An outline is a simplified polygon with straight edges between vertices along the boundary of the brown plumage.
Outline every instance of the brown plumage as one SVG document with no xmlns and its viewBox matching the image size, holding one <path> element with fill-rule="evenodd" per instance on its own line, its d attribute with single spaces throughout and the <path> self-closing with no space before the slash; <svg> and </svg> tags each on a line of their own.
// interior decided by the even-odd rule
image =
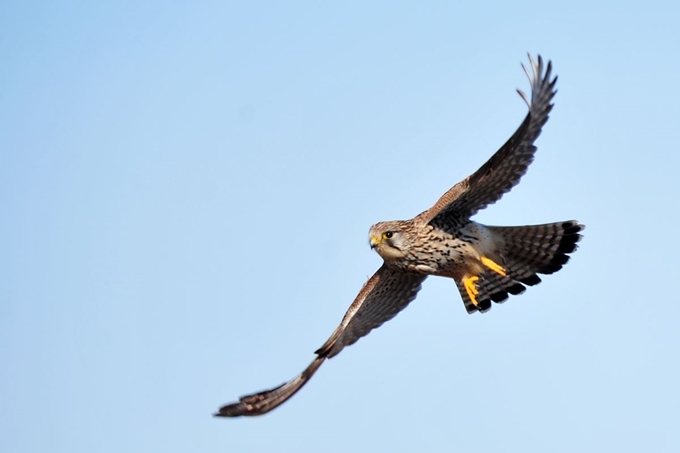
<svg viewBox="0 0 680 453">
<path fill-rule="evenodd" d="M 529 107 L 529 112 L 517 131 L 481 168 L 446 192 L 432 207 L 410 220 L 377 223 L 369 231 L 371 245 L 384 260 L 383 265 L 366 283 L 331 336 L 316 352 L 317 356 L 303 372 L 290 381 L 276 388 L 242 397 L 239 401 L 222 407 L 215 415 L 224 417 L 261 415 L 279 406 L 303 387 L 326 359 L 334 356 L 397 314 L 416 297 L 423 281 L 430 275 L 452 278 L 457 285 L 468 313 L 489 311 L 493 302 L 502 302 L 541 281 L 539 274 L 551 274 L 561 269 L 577 246 L 583 226 L 574 220 L 540 225 L 513 227 L 485 226 L 469 219 L 475 213 L 498 200 L 520 181 L 533 159 L 536 148 L 533 144 L 547 120 L 555 93 L 556 78 L 551 78 L 551 62 L 545 66 L 539 55 L 537 64 L 530 56 L 531 72 L 524 68 L 531 84 L 531 99 L 518 90 Z"/>
</svg>

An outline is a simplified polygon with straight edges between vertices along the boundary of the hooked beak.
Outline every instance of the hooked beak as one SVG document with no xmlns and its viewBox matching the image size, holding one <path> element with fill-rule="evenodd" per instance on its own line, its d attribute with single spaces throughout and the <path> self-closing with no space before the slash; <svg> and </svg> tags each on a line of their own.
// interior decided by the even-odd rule
<svg viewBox="0 0 680 453">
<path fill-rule="evenodd" d="M 371 249 L 375 249 L 380 243 L 380 238 L 378 237 L 371 236 L 369 242 Z"/>
</svg>

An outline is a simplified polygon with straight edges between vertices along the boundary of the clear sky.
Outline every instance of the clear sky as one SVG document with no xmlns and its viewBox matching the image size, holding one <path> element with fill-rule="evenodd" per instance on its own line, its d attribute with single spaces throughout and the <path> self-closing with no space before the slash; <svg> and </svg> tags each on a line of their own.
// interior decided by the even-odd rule
<svg viewBox="0 0 680 453">
<path fill-rule="evenodd" d="M 306 2 L 261 2 L 15 1 L 0 6 L 0 452 L 22 452 L 383 451 L 536 452 L 615 451 L 680 452 L 680 316 L 678 222 L 680 115 L 678 2 Z M 518 187 L 475 219 L 498 226 L 576 219 L 588 225 L 580 249 L 563 271 L 483 315 L 467 315 L 453 281 L 430 277 L 416 301 L 400 315 L 325 364 L 312 381 L 288 403 L 262 418 L 214 419 L 211 413 L 241 395 L 278 385 L 301 371 L 334 329 L 364 282 L 382 262 L 368 247 L 368 228 L 377 221 L 409 218 L 430 206 L 444 191 L 479 167 L 514 132 L 527 111 L 515 88 L 529 89 L 520 65 L 528 52 L 550 58 L 559 77 L 555 109 L 539 140 L 536 160 Z"/>
</svg>

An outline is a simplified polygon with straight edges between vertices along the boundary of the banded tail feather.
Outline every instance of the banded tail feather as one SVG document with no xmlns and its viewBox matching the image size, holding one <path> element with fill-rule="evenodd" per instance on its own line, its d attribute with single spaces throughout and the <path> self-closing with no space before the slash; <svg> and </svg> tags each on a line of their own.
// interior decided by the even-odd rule
<svg viewBox="0 0 680 453">
<path fill-rule="evenodd" d="M 487 227 L 499 241 L 502 246 L 497 252 L 502 259 L 501 263 L 506 273 L 505 277 L 490 270 L 482 272 L 476 284 L 478 290 L 476 306 L 472 301 L 461 282 L 457 282 L 466 310 L 470 313 L 488 311 L 491 307 L 491 302 L 501 303 L 508 299 L 509 295 L 523 294 L 527 286 L 533 286 L 541 282 L 540 274 L 551 274 L 560 270 L 569 260 L 569 254 L 575 251 L 582 237 L 580 233 L 585 227 L 576 221 L 566 221 L 547 224 L 512 227 L 501 227 L 491 226 Z"/>
</svg>

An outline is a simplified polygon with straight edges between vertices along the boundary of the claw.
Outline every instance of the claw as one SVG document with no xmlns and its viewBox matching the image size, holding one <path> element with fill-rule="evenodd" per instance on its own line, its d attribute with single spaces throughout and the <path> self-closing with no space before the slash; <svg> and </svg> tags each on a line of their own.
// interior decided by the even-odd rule
<svg viewBox="0 0 680 453">
<path fill-rule="evenodd" d="M 471 301 L 474 305 L 478 307 L 479 305 L 478 300 L 477 302 L 476 296 L 479 292 L 476 287 L 476 283 L 479 279 L 478 275 L 471 277 L 467 277 L 462 280 L 463 285 L 466 290 L 469 297 Z"/>
<path fill-rule="evenodd" d="M 482 255 L 481 260 L 482 264 L 488 268 L 492 271 L 502 276 L 506 276 L 507 275 L 505 269 L 497 263 L 490 259 Z"/>
</svg>

